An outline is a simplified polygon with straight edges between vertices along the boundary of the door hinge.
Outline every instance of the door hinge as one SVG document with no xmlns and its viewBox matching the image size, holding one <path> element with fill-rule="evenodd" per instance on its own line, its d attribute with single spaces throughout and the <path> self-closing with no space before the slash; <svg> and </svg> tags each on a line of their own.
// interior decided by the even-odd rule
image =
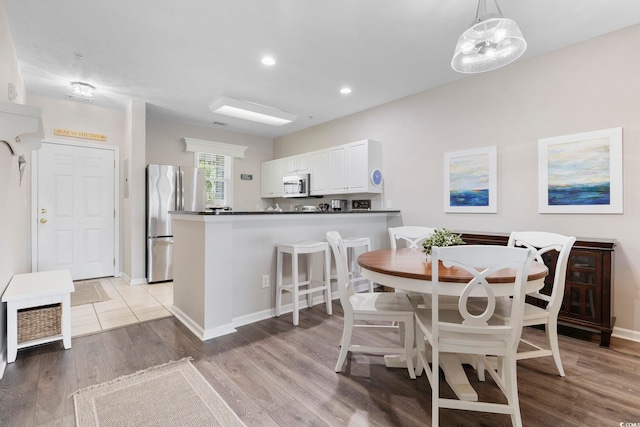
<svg viewBox="0 0 640 427">
<path fill-rule="evenodd" d="M 115 257 L 113 260 L 113 265 L 115 268 L 116 262 Z"/>
</svg>

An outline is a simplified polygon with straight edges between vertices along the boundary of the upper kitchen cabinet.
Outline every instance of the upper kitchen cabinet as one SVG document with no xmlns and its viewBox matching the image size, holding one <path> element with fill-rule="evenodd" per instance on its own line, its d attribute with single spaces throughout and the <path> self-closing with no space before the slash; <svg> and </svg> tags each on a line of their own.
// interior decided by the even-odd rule
<svg viewBox="0 0 640 427">
<path fill-rule="evenodd" d="M 329 189 L 329 178 L 330 176 L 328 166 L 328 150 L 325 149 L 309 153 L 310 171 L 311 176 L 310 181 L 310 195 L 314 196 L 318 195 L 319 196 L 330 194 Z"/>
<path fill-rule="evenodd" d="M 285 164 L 284 159 L 277 159 L 275 160 L 263 162 L 261 166 L 261 198 L 270 198 L 283 197 L 283 187 L 284 168 Z"/>
<path fill-rule="evenodd" d="M 328 149 L 329 194 L 362 193 L 381 193 L 382 190 L 380 185 L 376 185 L 371 178 L 372 171 L 381 169 L 382 157 L 381 142 L 370 140 L 363 140 Z"/>
<path fill-rule="evenodd" d="M 310 157 L 308 153 L 298 155 L 284 158 L 284 168 L 285 176 L 291 175 L 295 175 L 306 174 L 310 173 L 310 169 L 309 165 Z"/>
</svg>

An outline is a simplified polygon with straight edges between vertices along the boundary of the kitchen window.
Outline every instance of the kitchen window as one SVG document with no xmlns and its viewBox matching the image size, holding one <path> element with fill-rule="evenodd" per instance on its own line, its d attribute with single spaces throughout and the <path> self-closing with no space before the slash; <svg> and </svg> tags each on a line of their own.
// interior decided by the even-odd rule
<svg viewBox="0 0 640 427">
<path fill-rule="evenodd" d="M 236 158 L 245 158 L 245 151 L 249 148 L 244 146 L 184 137 L 185 151 L 194 153 L 194 159 L 195 167 L 202 168 L 205 172 L 206 176 L 205 181 L 205 207 L 217 206 L 232 207 L 233 203 L 233 163 Z"/>
<path fill-rule="evenodd" d="M 200 152 L 195 153 L 196 163 L 196 167 L 203 169 L 205 172 L 205 207 L 218 206 L 232 206 L 232 167 L 233 159 L 231 156 Z"/>
</svg>

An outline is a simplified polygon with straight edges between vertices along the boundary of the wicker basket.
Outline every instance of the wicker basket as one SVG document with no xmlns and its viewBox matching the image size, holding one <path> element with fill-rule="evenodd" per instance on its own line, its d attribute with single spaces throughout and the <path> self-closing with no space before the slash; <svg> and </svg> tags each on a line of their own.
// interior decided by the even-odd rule
<svg viewBox="0 0 640 427">
<path fill-rule="evenodd" d="M 40 338 L 58 335 L 62 334 L 61 325 L 61 304 L 53 304 L 55 305 L 42 306 L 28 309 L 18 310 L 18 343 L 32 340 Z"/>
</svg>

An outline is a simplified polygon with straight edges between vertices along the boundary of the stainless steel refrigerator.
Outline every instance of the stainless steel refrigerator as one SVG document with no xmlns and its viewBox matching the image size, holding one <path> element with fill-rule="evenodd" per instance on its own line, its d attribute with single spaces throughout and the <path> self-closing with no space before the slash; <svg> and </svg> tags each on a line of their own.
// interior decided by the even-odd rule
<svg viewBox="0 0 640 427">
<path fill-rule="evenodd" d="M 146 174 L 146 224 L 147 238 L 146 271 L 147 279 L 149 283 L 173 280 L 173 263 L 172 259 L 173 237 L 170 211 L 203 211 L 205 207 L 205 175 L 204 170 L 191 167 L 183 167 L 167 165 L 148 164 Z"/>
</svg>

